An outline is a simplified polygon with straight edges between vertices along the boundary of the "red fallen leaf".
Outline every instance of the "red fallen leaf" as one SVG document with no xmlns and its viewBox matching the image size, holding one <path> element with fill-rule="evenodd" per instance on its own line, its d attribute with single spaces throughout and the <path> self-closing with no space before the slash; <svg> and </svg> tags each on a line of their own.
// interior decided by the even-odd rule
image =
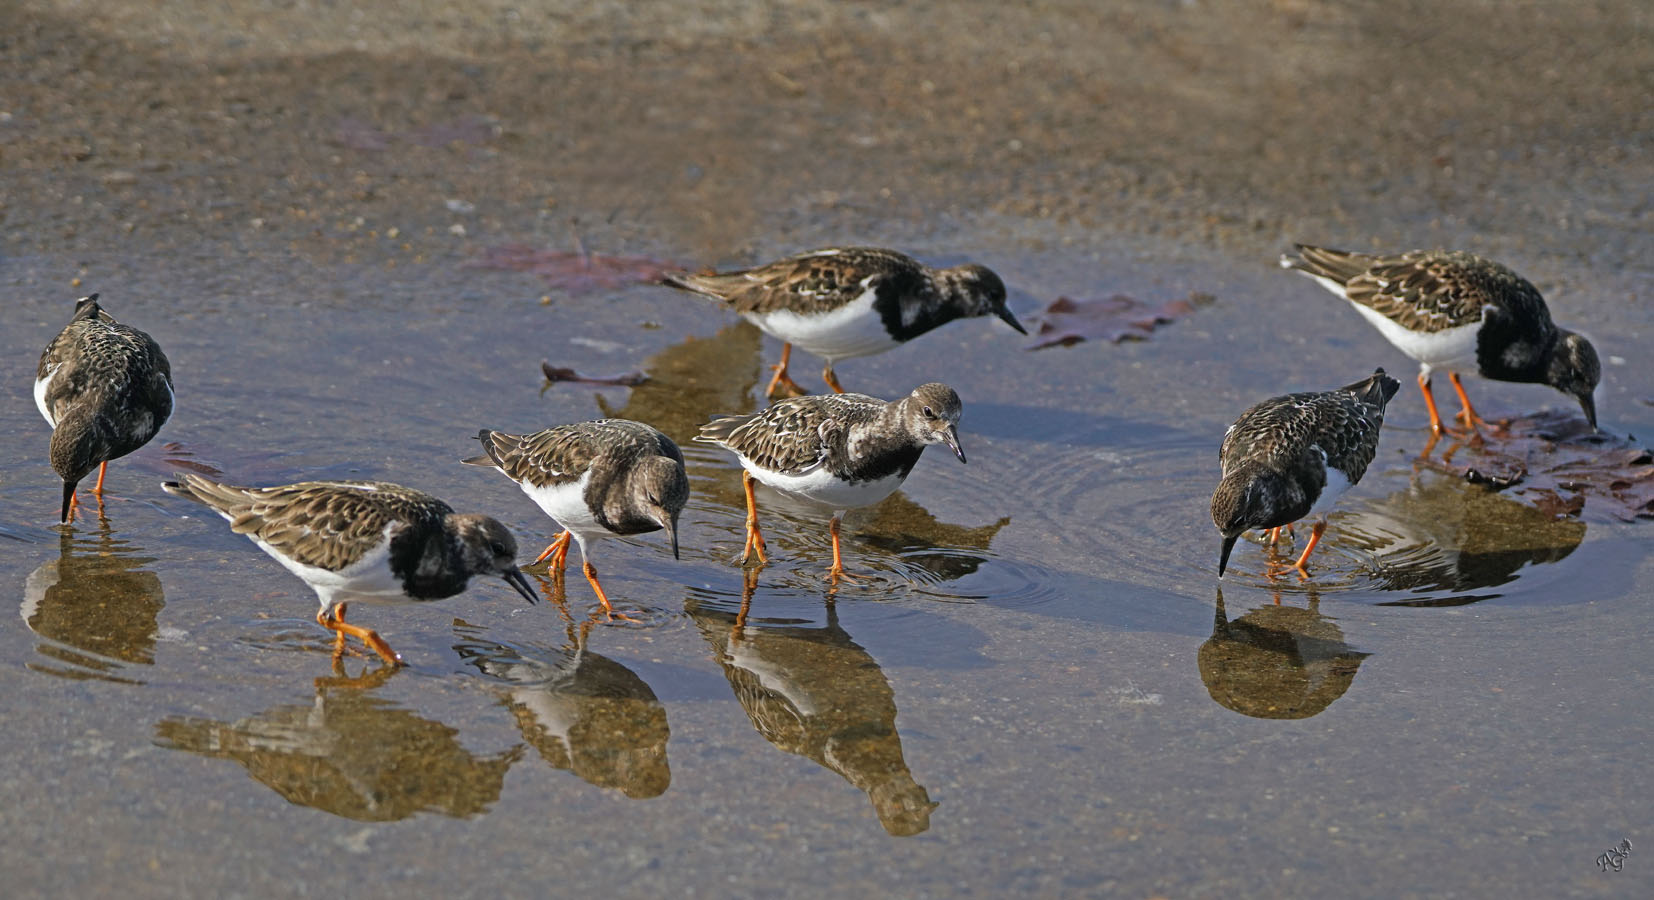
<svg viewBox="0 0 1654 900">
<path fill-rule="evenodd" d="M 1482 446 L 1460 445 L 1443 454 L 1441 459 L 1428 459 L 1428 465 L 1473 482 L 1487 484 L 1555 515 L 1577 515 L 1586 509 L 1624 521 L 1654 517 L 1654 452 L 1632 443 L 1630 439 L 1594 431 L 1577 413 L 1560 410 L 1501 420 L 1484 429 Z"/>
<path fill-rule="evenodd" d="M 1105 340 L 1117 343 L 1127 340 L 1145 340 L 1157 326 L 1170 323 L 1214 301 L 1210 295 L 1193 291 L 1186 299 L 1174 300 L 1158 306 L 1151 306 L 1129 296 L 1117 294 L 1107 298 L 1082 300 L 1060 297 L 1042 312 L 1034 340 L 1025 349 L 1034 350 L 1055 346 L 1065 346 L 1088 340 Z"/>
<path fill-rule="evenodd" d="M 631 284 L 657 282 L 666 271 L 676 271 L 682 268 L 673 262 L 638 256 L 613 256 L 585 252 L 581 247 L 571 251 L 548 250 L 521 244 L 509 244 L 484 249 L 480 257 L 466 265 L 478 268 L 527 272 L 539 275 L 552 287 L 571 294 L 584 293 Z"/>
<path fill-rule="evenodd" d="M 541 365 L 542 371 L 548 381 L 547 386 L 561 382 L 569 382 L 593 385 L 622 386 L 636 386 L 648 381 L 648 376 L 641 372 L 634 372 L 611 376 L 582 376 L 570 368 L 553 366 L 547 361 L 543 361 Z"/>
</svg>

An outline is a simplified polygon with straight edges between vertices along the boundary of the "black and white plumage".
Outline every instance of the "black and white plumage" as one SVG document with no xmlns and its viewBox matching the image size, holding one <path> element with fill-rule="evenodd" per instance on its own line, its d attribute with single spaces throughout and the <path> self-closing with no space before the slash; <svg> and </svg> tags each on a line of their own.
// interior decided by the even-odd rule
<svg viewBox="0 0 1654 900">
<path fill-rule="evenodd" d="M 101 495 L 108 461 L 127 455 L 151 440 L 171 415 L 174 399 L 169 360 L 149 334 L 120 323 L 100 308 L 97 293 L 80 299 L 68 324 L 53 339 L 41 354 L 33 392 L 37 407 L 53 430 L 49 453 L 50 463 L 63 481 L 60 521 L 69 521 L 77 484 L 95 469 L 100 471 L 95 493 Z"/>
<path fill-rule="evenodd" d="M 674 554 L 678 555 L 677 522 L 690 494 L 681 451 L 669 437 L 649 425 L 624 419 L 603 419 L 553 427 L 533 434 L 517 435 L 484 429 L 477 434 L 486 453 L 462 461 L 466 464 L 496 468 L 512 480 L 565 530 L 534 562 L 551 558 L 553 571 L 563 570 L 570 536 L 580 546 L 584 572 L 606 609 L 611 608 L 588 557 L 588 541 L 604 537 L 643 534 L 665 529 Z"/>
<path fill-rule="evenodd" d="M 1485 378 L 1509 382 L 1546 384 L 1577 399 L 1590 425 L 1596 426 L 1594 390 L 1600 380 L 1601 366 L 1593 345 L 1583 336 L 1555 325 L 1542 295 L 1531 283 L 1503 265 L 1463 251 L 1415 251 L 1393 255 L 1369 255 L 1298 244 L 1298 256 L 1282 255 L 1281 266 L 1299 271 L 1345 299 L 1399 349 L 1420 363 L 1419 385 L 1427 400 L 1433 431 L 1442 432 L 1441 421 L 1429 388 L 1432 369 L 1446 368 L 1464 409 L 1460 416 L 1473 428 L 1476 416 L 1458 379 L 1457 370 L 1472 369 Z"/>
<path fill-rule="evenodd" d="M 832 507 L 836 511 L 830 523 L 834 556 L 832 575 L 842 574 L 838 530 L 843 510 L 877 504 L 901 485 L 929 444 L 944 443 L 964 462 L 966 458 L 958 442 L 957 424 L 963 408 L 957 394 L 945 384 L 929 382 L 901 399 L 888 402 L 861 394 L 812 395 L 783 400 L 756 414 L 718 418 L 703 426 L 695 440 L 720 446 L 735 453 L 743 467 L 748 509 L 746 560 L 756 550 L 761 561 L 767 558 L 757 523 L 752 481 Z"/>
<path fill-rule="evenodd" d="M 1295 566 L 1301 570 L 1325 528 L 1325 515 L 1341 494 L 1360 480 L 1375 455 L 1386 405 L 1400 386 L 1380 368 L 1367 378 L 1333 391 L 1296 393 L 1269 399 L 1248 409 L 1226 432 L 1219 451 L 1223 474 L 1211 502 L 1212 519 L 1222 534 L 1219 575 L 1223 574 L 1235 542 L 1245 530 L 1275 529 L 1314 515 L 1323 515 Z"/>
<path fill-rule="evenodd" d="M 233 531 L 246 536 L 314 590 L 321 602 L 316 621 L 337 634 L 336 655 L 343 650 L 345 634 L 359 638 L 389 663 L 400 663 L 400 658 L 375 632 L 343 621 L 347 602 L 431 601 L 462 593 L 472 576 L 501 576 L 532 604 L 537 597 L 516 565 L 516 541 L 504 524 L 484 515 L 455 513 L 447 503 L 420 491 L 385 482 L 310 482 L 259 488 L 229 486 L 190 473 L 180 482 L 165 482 L 162 489 L 204 504 L 230 522 Z"/>
<path fill-rule="evenodd" d="M 1007 307 L 1005 285 L 993 271 L 975 264 L 935 269 L 897 251 L 867 247 L 821 249 L 752 268 L 719 273 L 672 273 L 662 277 L 663 284 L 718 299 L 768 334 L 784 342 L 783 356 L 766 393 L 774 395 L 778 385 L 802 393 L 786 372 L 792 344 L 825 360 L 824 379 L 835 392 L 843 393 L 832 370 L 837 361 L 883 352 L 956 319 L 995 315 L 1021 333 L 1027 333 Z"/>
</svg>

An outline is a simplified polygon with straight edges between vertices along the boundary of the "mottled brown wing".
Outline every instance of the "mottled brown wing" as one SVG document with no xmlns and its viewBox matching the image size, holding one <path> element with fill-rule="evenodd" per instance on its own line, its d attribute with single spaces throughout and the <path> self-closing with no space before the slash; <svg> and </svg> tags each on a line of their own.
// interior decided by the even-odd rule
<svg viewBox="0 0 1654 900">
<path fill-rule="evenodd" d="M 885 405 L 883 401 L 864 395 L 847 393 L 798 397 L 779 402 L 758 413 L 747 416 L 722 417 L 703 426 L 697 441 L 719 444 L 763 468 L 791 475 L 803 474 L 824 463 L 834 438 L 852 424 L 877 414 Z"/>
<path fill-rule="evenodd" d="M 886 278 L 904 279 L 923 270 L 916 260 L 896 252 L 879 248 L 853 247 L 818 250 L 749 269 L 713 274 L 685 274 L 668 277 L 667 283 L 726 300 L 739 313 L 766 313 L 785 310 L 807 314 L 834 310 L 849 303 Z"/>
<path fill-rule="evenodd" d="M 1527 283 L 1502 266 L 1462 252 L 1415 251 L 1400 255 L 1375 258 L 1371 266 L 1346 284 L 1346 294 L 1351 301 L 1369 307 L 1412 331 L 1431 333 L 1481 322 L 1486 307 L 1503 305 L 1505 292 L 1515 286 L 1513 282 Z"/>
<path fill-rule="evenodd" d="M 172 482 L 167 489 L 195 499 L 227 516 L 234 532 L 261 540 L 296 562 L 334 572 L 350 566 L 379 543 L 391 526 L 441 519 L 454 511 L 445 502 L 415 490 L 384 482 L 308 482 L 264 488 L 244 488 L 216 483 L 195 474 L 185 475 L 187 490 Z"/>
<path fill-rule="evenodd" d="M 468 464 L 496 466 L 515 481 L 541 487 L 561 485 L 579 480 L 591 466 L 594 459 L 606 452 L 643 455 L 663 455 L 682 462 L 681 452 L 671 440 L 651 426 L 625 419 L 604 419 L 553 427 L 530 435 L 516 435 L 486 430 L 479 433 L 487 456 L 464 460 Z"/>
<path fill-rule="evenodd" d="M 1289 468 L 1312 445 L 1324 451 L 1328 464 L 1348 474 L 1352 481 L 1359 480 L 1375 453 L 1384 410 L 1364 402 L 1349 390 L 1292 394 L 1265 400 L 1250 409 L 1227 431 L 1219 452 L 1225 473 L 1248 462 L 1276 469 Z"/>
<path fill-rule="evenodd" d="M 134 390 L 149 391 L 149 384 L 134 384 L 134 379 L 161 379 L 164 383 L 154 389 L 163 392 L 171 383 L 169 362 L 157 343 L 145 332 L 109 320 L 106 313 L 100 318 L 75 319 L 48 344 L 37 367 L 37 380 L 53 376 L 43 400 L 54 421 L 62 417 L 70 406 L 91 397 L 123 397 Z"/>
</svg>

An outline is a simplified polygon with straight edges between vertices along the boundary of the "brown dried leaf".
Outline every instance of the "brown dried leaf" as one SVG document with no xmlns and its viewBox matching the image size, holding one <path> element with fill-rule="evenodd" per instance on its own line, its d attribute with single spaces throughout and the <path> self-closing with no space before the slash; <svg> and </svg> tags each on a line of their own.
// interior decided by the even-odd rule
<svg viewBox="0 0 1654 900">
<path fill-rule="evenodd" d="M 641 372 L 633 372 L 610 376 L 582 376 L 569 367 L 553 367 L 547 360 L 541 363 L 542 372 L 548 380 L 547 386 L 561 382 L 569 382 L 592 385 L 617 386 L 635 386 L 643 384 L 648 380 L 648 376 Z"/>
<path fill-rule="evenodd" d="M 1441 459 L 1429 459 L 1429 465 L 1476 483 L 1488 484 L 1554 515 L 1577 515 L 1585 509 L 1625 521 L 1654 517 L 1654 453 L 1624 438 L 1593 430 L 1575 411 L 1549 411 L 1502 420 L 1485 429 L 1482 446 L 1460 445 L 1444 453 Z"/>
<path fill-rule="evenodd" d="M 1193 291 L 1186 299 L 1175 300 L 1154 307 L 1128 296 L 1117 294 L 1107 298 L 1082 300 L 1060 297 L 1043 311 L 1033 342 L 1025 349 L 1034 350 L 1055 346 L 1065 346 L 1088 340 L 1105 340 L 1116 343 L 1126 340 L 1146 340 L 1157 326 L 1170 323 L 1214 301 L 1210 295 Z"/>
<path fill-rule="evenodd" d="M 480 257 L 467 265 L 478 268 L 527 272 L 539 275 L 552 287 L 571 294 L 584 293 L 631 284 L 657 282 L 665 272 L 681 270 L 680 266 L 668 261 L 636 256 L 611 256 L 580 251 L 559 251 L 537 248 L 522 244 L 508 244 L 485 249 Z"/>
</svg>

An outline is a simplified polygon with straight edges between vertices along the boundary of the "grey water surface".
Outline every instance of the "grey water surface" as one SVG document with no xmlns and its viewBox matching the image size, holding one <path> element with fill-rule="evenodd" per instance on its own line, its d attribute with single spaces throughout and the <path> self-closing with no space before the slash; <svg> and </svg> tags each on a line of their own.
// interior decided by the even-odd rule
<svg viewBox="0 0 1654 900">
<path fill-rule="evenodd" d="M 823 3 L 409 3 L 368 15 L 351 5 L 26 0 L 0 11 L 0 586 L 16 613 L 0 631 L 0 868 L 9 896 L 1278 896 L 1647 896 L 1654 851 L 1652 522 L 1619 520 L 1595 503 L 1564 517 L 1415 462 L 1428 434 L 1411 363 L 1340 302 L 1273 262 L 1295 240 L 1362 249 L 1461 246 L 1510 263 L 1542 288 L 1559 320 L 1591 336 L 1606 364 L 1597 407 L 1613 434 L 1654 437 L 1650 291 L 1654 19 L 1645 3 Z M 999 272 L 1024 323 L 1057 297 L 1214 298 L 1143 341 L 1038 350 L 997 320 L 959 321 L 893 352 L 837 366 L 846 387 L 890 398 L 937 379 L 960 391 L 967 463 L 929 452 L 897 495 L 845 520 L 846 566 L 861 579 L 830 590 L 825 516 L 761 492 L 772 563 L 753 577 L 738 567 L 744 506 L 734 461 L 688 439 L 710 415 L 755 409 L 780 345 L 703 299 L 575 269 L 563 281 L 478 264 L 510 246 L 728 266 L 851 241 L 896 246 L 940 264 L 973 259 Z M 352 608 L 407 659 L 398 672 L 355 654 L 335 673 L 310 591 L 249 542 L 157 485 L 180 470 L 261 484 L 320 478 L 393 479 L 506 521 L 531 559 L 556 529 L 506 478 L 461 464 L 479 427 L 526 430 L 608 414 L 651 421 L 684 445 L 693 491 L 677 561 L 657 534 L 593 547 L 607 591 L 636 622 L 605 622 L 583 578 L 539 579 L 546 601 L 530 607 L 497 580 L 436 604 Z M 1267 547 L 1244 541 L 1221 583 L 1208 505 L 1223 428 L 1260 398 L 1352 382 L 1381 364 L 1402 380 L 1374 466 L 1338 508 L 1307 580 L 1269 575 Z M 107 496 L 64 528 L 31 384 L 39 352 L 89 291 L 164 346 L 175 371 L 177 412 L 154 444 L 110 466 Z M 1489 416 L 1571 404 L 1548 388 L 1467 381 Z M 641 387 L 543 386 L 542 360 L 592 376 L 643 370 Z M 1596 861 L 1625 838 L 1635 846 L 1619 872 Z M 819 386 L 818 361 L 795 354 L 794 377 Z"/>
</svg>

